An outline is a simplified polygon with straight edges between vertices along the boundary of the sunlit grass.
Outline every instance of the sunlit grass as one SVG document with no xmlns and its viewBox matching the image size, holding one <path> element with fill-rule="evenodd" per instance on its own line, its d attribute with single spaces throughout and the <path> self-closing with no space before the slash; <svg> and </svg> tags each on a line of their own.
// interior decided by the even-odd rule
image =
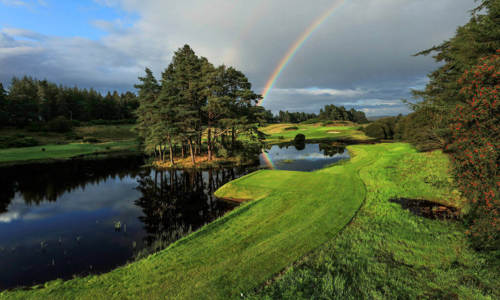
<svg viewBox="0 0 500 300">
<path fill-rule="evenodd" d="M 30 161 L 38 161 L 64 159 L 72 158 L 76 156 L 87 155 L 110 152 L 136 150 L 138 146 L 136 142 L 128 140 L 130 141 L 124 141 L 101 143 L 94 144 L 88 143 L 73 143 L 61 145 L 47 145 L 31 147 L 17 148 L 0 149 L 0 163 L 10 163 Z"/>
<path fill-rule="evenodd" d="M 304 134 L 308 140 L 332 140 L 336 139 L 357 140 L 369 140 L 369 137 L 365 136 L 363 132 L 359 130 L 359 125 L 352 124 L 350 125 L 332 125 L 324 126 L 320 123 L 316 124 L 292 124 L 286 123 L 284 124 L 274 124 L 261 128 L 261 131 L 269 135 L 266 139 L 266 141 L 271 143 L 288 142 L 293 140 L 297 134 Z M 290 130 L 289 129 L 297 126 L 298 129 Z"/>
</svg>

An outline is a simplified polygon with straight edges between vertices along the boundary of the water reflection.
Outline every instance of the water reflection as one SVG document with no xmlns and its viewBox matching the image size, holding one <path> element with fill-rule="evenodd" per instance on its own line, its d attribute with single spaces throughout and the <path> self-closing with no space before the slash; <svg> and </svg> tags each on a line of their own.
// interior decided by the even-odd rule
<svg viewBox="0 0 500 300">
<path fill-rule="evenodd" d="M 244 174 L 246 170 L 230 169 L 199 171 L 160 171 L 141 167 L 142 161 L 139 157 L 95 162 L 89 161 L 52 164 L 0 169 L 0 270 L 11 270 L 0 274 L 0 289 L 45 282 L 57 278 L 70 278 L 76 274 L 98 273 L 108 271 L 130 260 L 140 249 L 147 247 L 161 234 L 173 232 L 180 227 L 196 229 L 233 208 L 230 204 L 217 201 L 211 194 L 221 185 Z M 118 223 L 120 230 L 115 230 Z"/>
<path fill-rule="evenodd" d="M 267 157 L 273 162 L 275 168 L 279 170 L 311 171 L 323 168 L 340 160 L 347 159 L 349 158 L 349 154 L 343 145 L 336 145 L 328 143 L 312 144 L 302 144 L 290 143 L 288 144 L 274 145 L 269 149 L 266 150 Z M 261 154 L 260 161 L 261 165 L 266 165 L 265 157 Z"/>
<path fill-rule="evenodd" d="M 246 171 L 229 168 L 217 170 L 209 170 L 202 172 L 189 172 L 177 170 L 154 171 L 152 175 L 139 178 L 139 189 L 141 196 L 135 203 L 142 208 L 143 215 L 138 218 L 143 222 L 147 235 L 146 240 L 149 244 L 156 239 L 159 233 L 173 232 L 179 228 L 190 228 L 195 229 L 216 218 L 221 216 L 226 212 L 232 209 L 234 205 L 216 199 L 212 194 L 222 185 L 242 175 Z"/>
</svg>

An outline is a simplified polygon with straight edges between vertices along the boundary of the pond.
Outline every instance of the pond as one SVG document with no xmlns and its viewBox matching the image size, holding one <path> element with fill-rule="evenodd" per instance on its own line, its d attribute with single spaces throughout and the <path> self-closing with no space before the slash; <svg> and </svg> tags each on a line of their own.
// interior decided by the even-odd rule
<svg viewBox="0 0 500 300">
<path fill-rule="evenodd" d="M 162 240 L 173 241 L 232 210 L 235 204 L 218 200 L 212 194 L 222 185 L 252 171 L 256 167 L 215 169 L 199 171 L 175 170 L 158 170 L 143 167 L 143 158 L 116 158 L 98 161 L 90 160 L 0 168 L 0 271 L 0 290 L 10 288 L 43 283 L 57 278 L 68 279 L 77 276 L 107 272 L 130 261 Z M 272 146 L 265 155 L 261 155 L 261 167 L 268 167 L 266 162 L 269 158 L 277 169 L 307 171 L 318 169 L 342 159 L 349 158 L 344 148 L 323 144 Z"/>
<path fill-rule="evenodd" d="M 342 160 L 349 158 L 349 154 L 344 146 L 336 146 L 328 143 L 310 144 L 299 144 L 297 145 L 290 143 L 288 144 L 274 145 L 264 153 L 260 154 L 260 165 L 279 170 L 311 171 L 317 170 Z"/>
<path fill-rule="evenodd" d="M 221 201 L 212 196 L 214 191 L 227 182 L 247 173 L 246 170 L 234 168 L 200 171 L 159 171 L 148 168 L 141 168 L 142 160 L 129 158 L 100 161 L 86 161 L 13 167 L 0 169 L 0 276 L 0 289 L 31 285 L 58 278 L 68 279 L 75 275 L 105 272 L 132 260 L 141 249 L 148 247 L 160 237 L 178 238 L 188 231 L 196 229 L 234 208 L 234 204 Z"/>
</svg>

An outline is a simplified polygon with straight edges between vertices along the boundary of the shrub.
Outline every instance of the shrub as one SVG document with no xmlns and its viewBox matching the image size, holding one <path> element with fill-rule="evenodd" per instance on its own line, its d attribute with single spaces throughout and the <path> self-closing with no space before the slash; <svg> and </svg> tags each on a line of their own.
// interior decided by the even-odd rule
<svg viewBox="0 0 500 300">
<path fill-rule="evenodd" d="M 481 59 L 479 65 L 475 66 L 470 70 L 465 72 L 458 82 L 462 87 L 460 91 L 467 100 L 465 104 L 457 105 L 456 110 L 453 114 L 451 128 L 452 134 L 451 143 L 445 147 L 451 152 L 455 176 L 460 189 L 464 196 L 470 201 L 471 209 L 468 218 L 470 225 L 469 233 L 475 246 L 484 249 L 498 248 L 500 244 L 499 234 L 500 230 L 500 199 L 498 189 L 500 185 L 499 166 L 500 157 L 499 153 L 500 145 L 500 112 L 498 98 L 500 91 L 500 49 L 497 54 Z"/>
<path fill-rule="evenodd" d="M 69 120 L 62 116 L 59 116 L 52 120 L 47 123 L 47 130 L 55 132 L 64 133 L 68 132 L 72 130 L 73 123 Z"/>
<path fill-rule="evenodd" d="M 304 134 L 297 134 L 294 139 L 294 143 L 301 144 L 301 143 L 305 143 L 306 138 Z"/>
<path fill-rule="evenodd" d="M 384 129 L 379 123 L 373 123 L 364 128 L 364 131 L 367 136 L 379 139 L 385 139 L 386 137 Z"/>
</svg>

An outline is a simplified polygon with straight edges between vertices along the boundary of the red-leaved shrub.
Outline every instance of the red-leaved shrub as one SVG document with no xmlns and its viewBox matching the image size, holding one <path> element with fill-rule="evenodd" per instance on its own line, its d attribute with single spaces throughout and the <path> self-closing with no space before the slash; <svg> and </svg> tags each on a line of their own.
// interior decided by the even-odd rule
<svg viewBox="0 0 500 300">
<path fill-rule="evenodd" d="M 499 245 L 500 219 L 500 199 L 498 190 L 500 185 L 499 171 L 499 130 L 500 123 L 499 104 L 500 80 L 500 49 L 496 54 L 481 59 L 479 64 L 464 73 L 459 82 L 462 87 L 461 92 L 466 96 L 467 102 L 457 106 L 453 117 L 451 142 L 447 147 L 451 154 L 456 179 L 462 193 L 470 201 L 471 209 L 468 218 L 470 225 L 469 233 L 475 246 L 484 249 L 498 249 Z"/>
</svg>

